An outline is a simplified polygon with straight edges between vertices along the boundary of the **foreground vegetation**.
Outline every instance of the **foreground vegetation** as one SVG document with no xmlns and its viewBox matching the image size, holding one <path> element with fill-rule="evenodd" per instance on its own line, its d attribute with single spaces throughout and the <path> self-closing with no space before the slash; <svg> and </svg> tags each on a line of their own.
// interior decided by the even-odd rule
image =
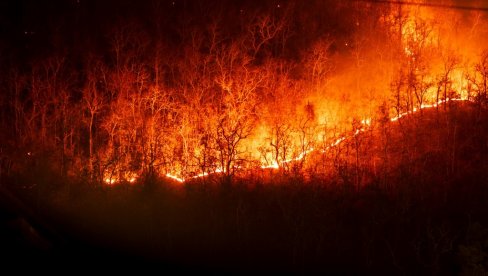
<svg viewBox="0 0 488 276">
<path fill-rule="evenodd" d="M 457 104 L 444 111 L 431 110 L 388 125 L 389 146 L 386 152 L 388 160 L 399 160 L 375 174 L 369 162 L 359 162 L 362 178 L 359 188 L 354 180 L 358 171 L 354 158 L 337 162 L 348 165 L 327 176 L 279 171 L 260 173 L 234 180 L 230 185 L 216 176 L 182 184 L 167 179 L 147 178 L 139 183 L 102 186 L 80 179 L 66 181 L 43 169 L 43 163 L 34 164 L 28 173 L 3 180 L 8 189 L 21 198 L 36 219 L 40 235 L 45 237 L 50 245 L 39 249 L 42 254 L 32 254 L 34 260 L 40 258 L 44 264 L 104 264 L 119 267 L 144 264 L 143 268 L 254 272 L 264 270 L 301 272 L 409 274 L 466 274 L 486 273 L 488 269 L 488 132 L 488 117 L 469 104 Z M 373 160 L 386 153 L 381 142 L 382 130 L 362 135 L 362 145 L 371 145 L 362 149 L 361 155 Z M 28 242 L 27 248 L 40 248 Z M 352 149 L 351 156 L 357 156 Z"/>
</svg>

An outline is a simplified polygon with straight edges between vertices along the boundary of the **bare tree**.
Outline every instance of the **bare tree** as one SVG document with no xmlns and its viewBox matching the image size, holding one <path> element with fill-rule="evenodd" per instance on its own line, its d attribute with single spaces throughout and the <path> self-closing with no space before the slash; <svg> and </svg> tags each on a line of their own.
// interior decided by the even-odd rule
<svg viewBox="0 0 488 276">
<path fill-rule="evenodd" d="M 255 17 L 252 24 L 248 24 L 248 33 L 249 31 L 248 39 L 249 49 L 252 57 L 255 58 L 265 45 L 269 44 L 272 40 L 278 37 L 285 29 L 287 22 L 286 18 L 277 18 L 270 15 L 259 15 Z"/>
<path fill-rule="evenodd" d="M 403 58 L 400 63 L 400 67 L 396 76 L 390 84 L 390 88 L 393 93 L 394 103 L 393 103 L 398 115 L 404 112 L 411 112 L 417 109 L 421 110 L 426 98 L 428 92 L 434 83 L 430 73 L 430 60 L 433 56 L 433 41 L 432 34 L 434 27 L 432 23 L 416 18 L 404 23 L 405 24 L 402 36 Z"/>
<path fill-rule="evenodd" d="M 332 44 L 333 44 L 333 40 L 329 38 L 324 38 L 326 39 L 321 39 L 313 45 L 305 60 L 305 65 L 307 72 L 306 76 L 310 78 L 309 80 L 312 87 L 316 89 L 322 87 L 327 80 L 329 75 L 333 68 L 329 51 Z"/>
<path fill-rule="evenodd" d="M 291 158 L 293 146 L 294 118 L 295 105 L 299 104 L 296 95 L 297 90 L 292 79 L 290 77 L 290 71 L 293 66 L 279 60 L 277 61 L 269 61 L 263 65 L 263 76 L 265 76 L 265 91 L 262 117 L 268 133 L 264 140 L 266 144 L 262 145 L 260 151 L 266 165 L 278 166 L 282 169 L 287 170 L 289 165 L 285 161 Z"/>
<path fill-rule="evenodd" d="M 83 108 L 87 111 L 88 135 L 88 143 L 89 147 L 88 152 L 88 170 L 91 178 L 93 178 L 94 166 L 94 143 L 95 121 L 96 117 L 101 111 L 105 104 L 104 93 L 105 92 L 100 90 L 103 89 L 100 84 L 107 84 L 104 77 L 106 74 L 105 69 L 101 63 L 95 61 L 94 64 L 89 64 L 86 69 L 87 75 L 85 85 L 82 91 L 83 93 Z"/>
<path fill-rule="evenodd" d="M 475 100 L 477 103 L 479 112 L 481 112 L 481 108 L 485 105 L 487 100 L 488 86 L 488 51 L 484 51 L 481 55 L 479 61 L 474 65 L 474 69 L 472 73 L 467 76 L 469 86 L 469 90 L 475 93 Z"/>
<path fill-rule="evenodd" d="M 217 115 L 217 127 L 215 136 L 217 141 L 219 156 L 219 162 L 228 181 L 234 173 L 235 167 L 240 160 L 239 156 L 243 153 L 239 146 L 243 139 L 247 138 L 251 134 L 256 121 L 256 102 L 255 92 L 262 83 L 263 79 L 258 70 L 253 69 L 250 63 L 250 58 L 239 48 L 237 42 L 222 48 L 216 58 L 217 70 L 217 76 L 216 81 L 221 90 L 221 96 L 218 108 L 216 109 Z"/>
<path fill-rule="evenodd" d="M 437 77 L 436 98 L 436 103 L 439 103 L 441 93 L 443 93 L 443 101 L 448 99 L 452 84 L 451 75 L 455 69 L 457 69 L 459 63 L 459 59 L 453 52 L 447 52 L 442 55 L 442 73 Z M 444 105 L 444 109 L 448 108 L 447 105 L 448 104 Z M 437 105 L 436 109 L 438 110 L 439 106 Z"/>
<path fill-rule="evenodd" d="M 392 94 L 392 105 L 394 108 L 396 112 L 397 116 L 400 116 L 404 111 L 409 109 L 408 108 L 409 104 L 408 97 L 405 96 L 404 92 L 406 84 L 405 75 L 405 74 L 402 69 L 400 69 L 390 84 L 390 90 Z"/>
<path fill-rule="evenodd" d="M 304 106 L 303 115 L 298 119 L 299 143 L 299 148 L 300 152 L 298 158 L 299 156 L 299 162 L 301 168 L 305 162 L 307 154 L 315 147 L 315 142 L 317 134 L 317 126 L 315 110 L 314 105 L 309 102 Z"/>
</svg>

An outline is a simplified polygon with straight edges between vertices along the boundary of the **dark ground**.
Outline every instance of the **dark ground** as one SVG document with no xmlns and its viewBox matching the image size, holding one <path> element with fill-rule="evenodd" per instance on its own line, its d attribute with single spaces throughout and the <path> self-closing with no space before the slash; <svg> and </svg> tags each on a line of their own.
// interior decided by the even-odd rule
<svg viewBox="0 0 488 276">
<path fill-rule="evenodd" d="M 358 190 L 332 181 L 304 180 L 298 177 L 277 177 L 270 183 L 264 183 L 236 180 L 231 187 L 208 183 L 190 183 L 180 187 L 161 179 L 133 186 L 95 187 L 80 182 L 51 184 L 27 189 L 17 184 L 4 184 L 0 191 L 0 236 L 2 263 L 22 270 L 87 271 L 126 271 L 227 272 L 255 273 L 260 272 L 290 272 L 299 273 L 324 272 L 328 274 L 449 275 L 486 273 L 488 269 L 488 128 L 487 119 L 468 108 L 462 107 L 443 114 L 439 122 L 433 112 L 392 127 L 393 143 L 417 148 L 408 166 L 401 162 L 389 173 L 389 179 L 394 185 L 386 188 L 374 181 Z M 431 146 L 436 137 L 446 137 L 437 141 L 448 148 L 452 135 L 448 133 L 456 125 L 456 170 L 451 167 L 452 155 Z M 410 140 L 397 129 L 411 130 L 420 126 L 422 131 L 415 134 L 416 139 Z M 402 153 L 392 147 L 391 156 Z"/>
</svg>

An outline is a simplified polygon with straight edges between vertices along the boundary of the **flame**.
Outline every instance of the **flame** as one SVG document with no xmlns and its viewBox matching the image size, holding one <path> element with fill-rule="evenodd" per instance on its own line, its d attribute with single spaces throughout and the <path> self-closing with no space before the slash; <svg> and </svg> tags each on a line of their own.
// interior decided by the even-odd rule
<svg viewBox="0 0 488 276">
<path fill-rule="evenodd" d="M 118 182 L 116 178 L 112 177 L 108 177 L 110 178 L 104 178 L 104 182 L 109 185 L 112 185 L 116 183 L 117 182 Z"/>
<path fill-rule="evenodd" d="M 195 179 L 202 178 L 209 176 L 209 175 L 222 173 L 225 171 L 221 168 L 219 167 L 215 169 L 214 172 L 205 172 L 194 175 L 186 178 L 175 174 L 170 173 L 166 173 L 165 176 L 170 179 L 174 180 L 180 183 L 183 183 L 191 179 Z"/>
<path fill-rule="evenodd" d="M 324 104 L 324 99 L 307 95 L 306 100 L 317 104 L 316 109 L 310 112 L 291 109 L 296 106 L 287 101 L 290 92 L 284 91 L 283 102 L 277 101 L 262 109 L 268 109 L 264 119 L 256 124 L 254 131 L 247 139 L 243 140 L 238 151 L 246 152 L 247 164 L 232 164 L 233 169 L 248 170 L 258 169 L 275 170 L 286 167 L 290 163 L 302 161 L 308 156 L 315 152 L 324 154 L 331 149 L 373 128 L 373 119 L 363 110 L 353 110 L 356 106 L 340 114 L 345 102 L 338 100 L 328 101 Z M 395 33 L 400 32 L 401 38 L 397 49 L 408 64 L 414 64 L 412 72 L 417 73 L 423 49 L 434 50 L 441 37 L 440 29 L 427 24 L 429 19 L 434 16 L 427 9 L 417 10 L 404 6 L 404 11 L 407 15 L 404 22 L 396 27 Z M 410 110 L 403 110 L 393 115 L 390 110 L 389 122 L 394 122 L 425 109 L 434 108 L 452 101 L 469 101 L 465 72 L 459 68 L 454 68 L 449 74 L 449 88 L 449 94 L 439 95 L 438 77 L 442 72 L 441 62 L 428 60 L 429 74 L 423 80 L 433 85 L 426 89 L 425 95 L 415 107 L 409 107 Z M 222 167 L 215 168 L 219 163 L 214 161 L 210 165 L 216 169 L 202 172 L 194 168 L 198 168 L 179 161 L 160 170 L 161 174 L 178 183 L 184 183 L 193 179 L 204 178 L 214 174 L 227 173 Z M 356 112 L 356 118 L 361 118 L 360 125 L 348 130 L 332 139 L 325 136 L 325 132 L 311 131 L 308 136 L 306 122 L 311 121 L 316 125 L 324 125 L 343 126 L 343 121 L 348 121 L 352 112 Z M 137 179 L 137 174 L 124 175 L 118 178 L 119 173 L 104 178 L 104 182 L 110 185 L 123 181 L 135 183 Z M 192 154 L 198 158 L 204 151 L 196 146 L 184 154 Z M 222 90 L 231 91 L 233 85 L 231 80 L 222 80 Z M 330 87 L 312 87 L 320 93 Z M 281 127 L 286 128 L 289 133 L 284 134 L 277 131 Z M 286 145 L 278 145 L 277 138 L 280 134 L 280 142 Z M 342 86 L 338 85 L 342 90 L 338 89 L 341 93 L 347 85 Z M 190 132 L 189 122 L 185 127 Z M 297 131 L 297 125 L 303 127 Z M 278 147 L 286 148 L 286 152 Z M 338 84 L 343 80 L 338 78 Z M 307 103 L 307 109 L 312 106 Z"/>
<path fill-rule="evenodd" d="M 335 140 L 330 144 L 319 152 L 324 153 L 333 148 L 338 146 L 345 141 L 363 133 L 371 128 L 372 120 L 371 118 L 366 118 L 361 121 L 362 127 L 355 130 L 353 134 L 349 136 L 343 135 Z M 458 98 L 447 98 L 432 104 L 424 104 L 419 108 L 415 108 L 409 112 L 405 112 L 401 113 L 394 117 L 390 118 L 390 122 L 395 122 L 404 117 L 417 113 L 421 110 L 425 109 L 434 108 L 440 105 L 445 104 L 451 101 L 467 101 L 466 99 Z M 318 150 L 311 148 L 300 153 L 297 157 L 293 158 L 287 159 L 279 163 L 275 161 L 269 165 L 263 164 L 259 167 L 262 169 L 279 169 L 284 165 L 288 163 L 299 161 L 303 160 L 306 156 Z M 220 168 L 217 168 L 214 173 L 202 173 L 185 179 L 172 174 L 167 173 L 165 177 L 175 180 L 180 183 L 183 183 L 190 179 L 202 178 L 215 173 L 220 173 L 224 171 Z"/>
<path fill-rule="evenodd" d="M 165 176 L 178 182 L 183 183 L 185 182 L 185 179 L 169 173 L 165 174 Z"/>
<path fill-rule="evenodd" d="M 261 168 L 264 169 L 279 169 L 280 167 L 279 165 L 276 161 L 272 161 L 274 162 L 270 165 L 261 165 Z"/>
<path fill-rule="evenodd" d="M 407 47 L 405 47 L 404 49 L 404 53 L 408 56 L 411 57 L 415 54 Z"/>
<path fill-rule="evenodd" d="M 413 109 L 413 111 L 409 111 L 401 113 L 394 117 L 390 118 L 391 123 L 392 122 L 395 122 L 404 117 L 416 113 L 421 110 L 425 109 L 434 108 L 447 103 L 451 101 L 471 101 L 471 100 L 459 98 L 446 98 L 448 99 L 443 100 L 445 99 L 440 100 L 436 103 L 430 104 L 422 104 L 421 108 L 420 109 L 416 108 Z"/>
<path fill-rule="evenodd" d="M 365 125 L 366 126 L 370 126 L 371 124 L 371 118 L 368 118 L 361 120 L 361 124 Z"/>
<path fill-rule="evenodd" d="M 138 177 L 139 177 L 137 173 L 133 172 L 123 172 L 119 173 L 109 172 L 105 172 L 103 179 L 103 182 L 108 185 L 114 185 L 123 182 L 127 182 L 133 184 L 137 182 Z M 117 175 L 121 175 L 120 177 Z"/>
<path fill-rule="evenodd" d="M 466 88 L 467 84 L 466 76 L 464 71 L 460 69 L 455 69 L 452 74 L 451 78 L 452 84 L 452 89 L 457 92 L 458 96 L 459 94 L 459 99 L 464 100 L 468 100 L 469 96 Z"/>
<path fill-rule="evenodd" d="M 258 167 L 262 169 L 270 169 L 275 170 L 281 168 L 287 164 L 303 160 L 306 156 L 316 152 L 325 153 L 329 150 L 340 145 L 347 140 L 359 135 L 372 128 L 372 118 L 367 118 L 361 119 L 359 128 L 355 129 L 350 135 L 345 134 L 341 135 L 330 143 L 329 145 L 319 150 L 313 147 L 300 152 L 294 157 L 288 158 L 279 162 L 275 161 L 268 164 L 262 160 L 261 163 Z M 462 93 L 459 93 L 460 97 L 458 98 L 452 98 L 442 99 L 436 102 L 423 104 L 418 108 L 414 108 L 411 110 L 400 113 L 389 119 L 391 122 L 395 122 L 407 116 L 412 115 L 424 109 L 434 108 L 452 101 L 469 101 Z M 184 177 L 182 172 L 175 169 L 174 168 L 173 173 L 164 173 L 166 177 L 179 183 L 184 183 L 189 180 L 203 178 L 214 174 L 225 173 L 224 169 L 221 167 L 217 167 L 214 171 L 202 172 L 192 176 Z M 126 181 L 130 183 L 136 183 L 138 176 L 138 174 L 134 172 L 126 172 L 121 174 L 120 172 L 121 178 L 117 177 L 118 173 L 106 174 L 103 180 L 108 185 L 113 185 L 122 181 Z M 234 166 L 237 168 L 242 168 L 239 166 Z M 252 167 L 248 169 L 256 169 Z"/>
</svg>

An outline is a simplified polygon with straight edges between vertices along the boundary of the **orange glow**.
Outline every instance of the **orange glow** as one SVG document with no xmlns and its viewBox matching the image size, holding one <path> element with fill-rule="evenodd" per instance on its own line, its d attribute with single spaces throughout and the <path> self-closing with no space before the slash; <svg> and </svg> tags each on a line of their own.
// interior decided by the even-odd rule
<svg viewBox="0 0 488 276">
<path fill-rule="evenodd" d="M 185 179 L 181 178 L 169 173 L 168 173 L 166 174 L 165 175 L 165 176 L 176 181 L 181 183 L 185 182 Z"/>
<path fill-rule="evenodd" d="M 106 172 L 103 178 L 103 182 L 108 185 L 113 185 L 118 184 L 122 182 L 125 182 L 133 184 L 137 182 L 138 176 L 139 175 L 133 172 L 127 172 L 113 173 Z"/>
<path fill-rule="evenodd" d="M 208 86 L 190 97 L 182 105 L 181 110 L 164 101 L 168 108 L 157 114 L 156 101 L 165 97 L 159 89 L 153 89 L 140 101 L 151 107 L 140 116 L 128 119 L 115 116 L 113 124 L 106 126 L 109 130 L 116 129 L 125 124 L 119 131 L 122 138 L 111 142 L 106 154 L 106 160 L 111 160 L 111 156 L 119 154 L 113 145 L 122 144 L 126 146 L 122 161 L 124 168 L 131 168 L 137 158 L 141 164 L 137 172 L 128 172 L 116 166 L 104 174 L 103 181 L 109 185 L 122 182 L 135 183 L 145 167 L 157 162 L 159 174 L 180 183 L 217 174 L 232 175 L 237 171 L 261 169 L 286 170 L 292 162 L 300 162 L 301 166 L 312 153 L 324 153 L 350 139 L 375 128 L 377 112 L 382 103 L 386 103 L 386 115 L 391 123 L 425 109 L 434 108 L 452 101 L 471 101 L 466 66 L 472 57 L 458 58 L 462 53 L 450 46 L 459 45 L 461 38 L 453 36 L 448 27 L 451 22 L 439 19 L 437 12 L 425 7 L 404 6 L 401 12 L 391 8 L 391 14 L 381 18 L 378 22 L 389 31 L 389 46 L 381 46 L 385 37 L 375 37 L 375 32 L 360 33 L 357 41 L 343 43 L 348 47 L 331 58 L 329 51 L 332 41 L 319 41 L 311 48 L 309 61 L 303 61 L 303 67 L 309 69 L 302 81 L 286 76 L 276 76 L 274 63 L 260 71 L 253 66 L 248 66 L 250 58 L 242 55 L 236 45 L 229 46 L 228 53 L 211 57 L 218 61 L 217 76 L 208 76 Z M 129 154 L 132 141 L 137 140 L 139 133 L 133 130 L 141 125 L 148 125 L 148 139 L 140 148 L 151 149 L 150 153 L 144 152 L 142 157 L 134 157 Z M 202 104 L 206 89 L 218 86 L 218 96 L 216 102 Z M 237 70 L 234 62 L 241 59 L 243 63 Z M 397 87 L 391 86 L 398 74 Z M 160 147 L 159 151 L 151 151 L 156 145 Z M 163 122 L 170 121 L 174 124 L 169 126 Z M 226 62 L 232 65 L 228 69 Z M 132 99 L 123 99 L 130 103 Z M 362 40 L 361 35 L 368 39 Z"/>
<path fill-rule="evenodd" d="M 111 185 L 116 184 L 114 183 L 118 182 L 116 178 L 105 178 L 104 181 L 106 184 Z"/>
<path fill-rule="evenodd" d="M 332 148 L 339 146 L 343 142 L 368 130 L 372 122 L 372 118 L 369 118 L 361 120 L 362 128 L 356 129 L 352 136 L 344 135 L 337 139 L 331 144 L 320 151 L 321 153 L 325 153 Z M 446 100 L 440 100 L 439 102 L 431 104 L 423 104 L 420 109 L 415 108 L 410 112 L 405 112 L 398 115 L 389 119 L 391 122 L 395 122 L 404 117 L 410 115 L 412 115 L 418 112 L 422 109 L 427 109 L 436 107 L 446 103 L 450 101 L 466 101 L 465 99 L 457 98 L 449 98 Z M 279 169 L 283 164 L 299 161 L 304 159 L 308 155 L 317 151 L 313 148 L 302 152 L 296 157 L 284 160 L 279 164 L 275 162 L 270 165 L 261 164 L 260 169 Z M 208 173 L 204 173 L 198 174 L 188 178 L 184 178 L 168 173 L 164 175 L 169 178 L 174 180 L 180 183 L 183 183 L 190 179 L 202 178 L 215 173 L 222 173 L 223 171 L 220 167 L 214 171 L 216 172 Z"/>
</svg>

